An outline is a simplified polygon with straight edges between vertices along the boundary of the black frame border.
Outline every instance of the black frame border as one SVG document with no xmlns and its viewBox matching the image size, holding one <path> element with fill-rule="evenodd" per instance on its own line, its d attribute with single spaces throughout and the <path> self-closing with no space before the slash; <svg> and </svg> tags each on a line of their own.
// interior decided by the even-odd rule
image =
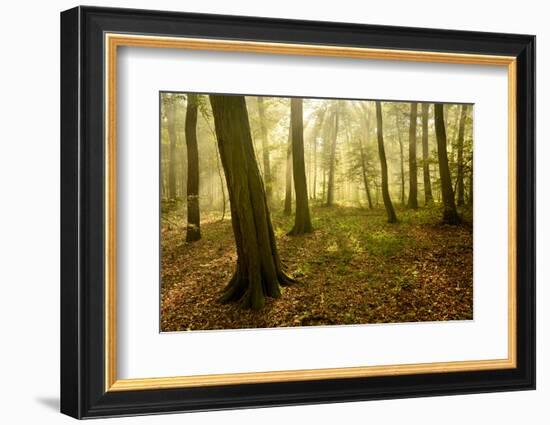
<svg viewBox="0 0 550 425">
<path fill-rule="evenodd" d="M 83 418 L 321 403 L 535 389 L 535 36 L 527 35 L 366 25 L 264 18 L 80 6 L 61 12 L 61 412 L 76 418 Z M 105 392 L 104 388 L 104 175 L 104 32 L 110 32 L 287 43 L 514 56 L 517 61 L 517 367 L 513 369 L 320 380 L 152 390 Z"/>
</svg>

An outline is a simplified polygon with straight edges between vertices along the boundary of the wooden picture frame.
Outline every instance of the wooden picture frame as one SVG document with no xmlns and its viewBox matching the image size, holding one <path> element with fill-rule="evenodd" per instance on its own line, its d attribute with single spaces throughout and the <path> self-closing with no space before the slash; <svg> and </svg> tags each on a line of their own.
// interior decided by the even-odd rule
<svg viewBox="0 0 550 425">
<path fill-rule="evenodd" d="M 535 36 L 318 22 L 121 9 L 78 7 L 61 13 L 61 224 L 61 412 L 77 418 L 283 405 L 533 389 L 535 384 Z M 305 370 L 137 379 L 117 379 L 116 366 L 116 107 L 116 56 L 119 46 L 206 50 L 407 61 L 433 63 L 484 64 L 508 67 L 509 193 L 508 211 L 497 213 L 509 215 L 508 355 L 506 359 Z"/>
</svg>

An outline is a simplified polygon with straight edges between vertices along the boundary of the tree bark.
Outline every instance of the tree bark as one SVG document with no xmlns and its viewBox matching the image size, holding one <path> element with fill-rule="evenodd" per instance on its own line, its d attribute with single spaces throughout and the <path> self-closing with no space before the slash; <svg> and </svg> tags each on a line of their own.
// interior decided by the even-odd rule
<svg viewBox="0 0 550 425">
<path fill-rule="evenodd" d="M 428 205 L 433 203 L 433 196 L 432 192 L 430 176 L 429 159 L 429 147 L 428 143 L 429 139 L 428 130 L 428 124 L 429 104 L 426 103 L 422 103 L 422 134 L 423 172 L 424 189 L 425 199 L 425 204 Z"/>
<path fill-rule="evenodd" d="M 294 182 L 296 196 L 295 223 L 293 228 L 288 235 L 299 235 L 312 232 L 313 230 L 311 223 L 309 207 L 305 168 L 304 153 L 303 124 L 303 102 L 301 98 L 291 98 L 291 105 L 292 151 Z"/>
<path fill-rule="evenodd" d="M 334 201 L 334 187 L 335 173 L 336 151 L 337 138 L 339 127 L 339 103 L 337 103 L 333 116 L 334 120 L 331 149 L 330 153 L 329 168 L 328 178 L 327 197 L 326 206 L 332 206 Z"/>
<path fill-rule="evenodd" d="M 393 205 L 390 197 L 388 185 L 388 174 L 383 135 L 383 119 L 382 117 L 381 102 L 376 100 L 377 137 L 378 148 L 381 166 L 382 194 L 383 199 L 388 218 L 388 222 L 393 223 L 397 222 L 397 219 Z"/>
<path fill-rule="evenodd" d="M 168 172 L 168 199 L 176 199 L 176 146 L 177 140 L 175 124 L 175 119 L 176 99 L 172 96 L 168 96 L 166 104 L 167 127 L 169 138 L 169 149 Z"/>
<path fill-rule="evenodd" d="M 272 188 L 272 179 L 270 166 L 269 145 L 268 135 L 267 130 L 265 116 L 265 108 L 263 100 L 263 97 L 259 96 L 257 98 L 257 104 L 258 108 L 260 129 L 262 142 L 262 154 L 264 177 L 264 182 L 266 190 L 267 197 L 269 202 L 271 200 Z"/>
<path fill-rule="evenodd" d="M 229 195 L 233 229 L 237 251 L 237 264 L 236 271 L 220 298 L 221 302 L 238 301 L 246 308 L 259 309 L 264 305 L 266 297 L 281 297 L 280 285 L 286 285 L 296 282 L 283 272 L 272 225 L 265 190 L 254 153 L 245 100 L 243 96 L 210 95 L 215 125 L 215 130 Z"/>
<path fill-rule="evenodd" d="M 360 139 L 359 137 L 360 151 L 361 161 L 362 171 L 363 181 L 365 189 L 369 207 L 369 209 L 372 209 L 373 207 L 370 190 L 368 180 L 366 168 L 366 163 L 365 165 L 366 160 L 364 152 L 362 136 Z"/>
<path fill-rule="evenodd" d="M 464 146 L 464 140 L 465 124 L 467 113 L 467 105 L 462 105 L 460 118 L 457 145 L 457 206 L 459 207 L 464 205 L 464 162 L 463 158 Z"/>
<path fill-rule="evenodd" d="M 418 209 L 417 192 L 417 172 L 416 149 L 416 139 L 417 117 L 417 110 L 418 106 L 417 103 L 411 103 L 410 111 L 409 130 L 409 188 L 408 207 L 414 209 Z"/>
<path fill-rule="evenodd" d="M 316 198 L 317 184 L 317 140 L 324 121 L 324 117 L 326 110 L 324 109 L 319 112 L 319 113 L 312 137 L 313 149 L 313 172 L 312 197 L 315 201 Z"/>
<path fill-rule="evenodd" d="M 444 119 L 443 104 L 434 104 L 435 127 L 438 151 L 438 159 L 441 183 L 441 190 L 443 201 L 444 210 L 443 213 L 443 222 L 452 225 L 460 223 L 460 218 L 457 213 L 448 162 L 447 151 L 447 140 Z"/>
<path fill-rule="evenodd" d="M 472 154 L 470 161 L 470 166 L 469 185 L 469 190 L 468 203 L 471 207 L 473 204 L 474 196 L 473 177 L 473 171 L 474 173 L 473 164 L 473 156 Z"/>
<path fill-rule="evenodd" d="M 395 119 L 396 129 L 400 151 L 400 166 L 401 188 L 400 194 L 401 196 L 401 205 L 404 206 L 405 204 L 405 185 L 404 162 L 404 155 L 403 142 L 401 136 L 399 121 L 399 109 L 396 109 Z"/>
<path fill-rule="evenodd" d="M 292 166 L 292 123 L 289 123 L 289 129 L 287 147 L 286 165 L 285 186 L 284 215 L 290 215 L 292 211 L 292 175 L 293 171 Z"/>
<path fill-rule="evenodd" d="M 186 115 L 185 130 L 188 163 L 187 194 L 187 218 L 186 241 L 189 242 L 197 241 L 201 238 L 200 223 L 199 184 L 199 162 L 197 136 L 196 128 L 197 124 L 198 100 L 196 94 L 188 94 Z"/>
<path fill-rule="evenodd" d="M 363 137 L 359 137 L 359 142 L 362 174 L 364 186 L 369 207 L 369 210 L 373 208 L 372 196 L 371 195 L 367 172 L 366 156 L 364 150 L 363 141 Z M 356 111 L 358 112 L 364 138 L 368 141 L 370 130 L 369 116 L 367 115 L 367 111 L 366 104 L 362 103 L 361 109 L 357 108 Z"/>
</svg>

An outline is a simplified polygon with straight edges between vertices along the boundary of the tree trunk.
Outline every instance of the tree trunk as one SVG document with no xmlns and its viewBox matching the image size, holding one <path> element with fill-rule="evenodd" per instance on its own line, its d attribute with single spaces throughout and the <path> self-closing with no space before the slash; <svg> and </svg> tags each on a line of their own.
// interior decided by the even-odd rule
<svg viewBox="0 0 550 425">
<path fill-rule="evenodd" d="M 296 200 L 295 223 L 293 228 L 288 235 L 299 235 L 312 232 L 313 230 L 311 223 L 308 199 L 306 176 L 305 171 L 304 150 L 303 127 L 303 102 L 301 98 L 291 98 L 291 105 L 292 154 L 294 181 Z"/>
<path fill-rule="evenodd" d="M 260 128 L 262 143 L 262 155 L 263 163 L 264 179 L 264 183 L 268 200 L 269 201 L 271 200 L 272 188 L 272 180 L 270 166 L 269 147 L 269 143 L 267 129 L 265 119 L 265 109 L 263 101 L 263 97 L 259 96 L 258 95 L 257 100 L 259 119 Z"/>
<path fill-rule="evenodd" d="M 319 113 L 312 137 L 313 149 L 313 176 L 312 193 L 312 197 L 315 201 L 316 197 L 317 183 L 317 140 L 324 121 L 325 109 L 322 109 Z"/>
<path fill-rule="evenodd" d="M 370 191 L 367 175 L 366 166 L 365 162 L 366 162 L 364 151 L 362 138 L 359 138 L 360 150 L 361 161 L 362 171 L 363 180 L 367 198 L 369 207 L 369 209 L 372 209 L 373 207 Z"/>
<path fill-rule="evenodd" d="M 429 163 L 429 148 L 428 143 L 429 139 L 428 130 L 428 124 L 429 104 L 423 102 L 422 107 L 422 141 L 423 163 L 423 179 L 424 183 L 425 203 L 427 206 L 433 202 L 433 197 L 431 185 Z"/>
<path fill-rule="evenodd" d="M 396 125 L 396 129 L 400 151 L 400 166 L 401 188 L 400 192 L 401 196 L 401 205 L 405 206 L 405 186 L 404 163 L 404 153 L 399 122 L 399 111 L 397 108 L 395 117 Z"/>
<path fill-rule="evenodd" d="M 472 154 L 470 161 L 470 166 L 469 185 L 469 190 L 468 203 L 471 207 L 473 204 L 474 196 L 473 177 L 473 171 L 474 173 L 473 164 L 473 156 Z"/>
<path fill-rule="evenodd" d="M 371 210 L 373 207 L 372 199 L 368 180 L 367 171 L 366 156 L 364 150 L 363 141 L 363 137 L 359 137 L 360 156 L 361 160 L 361 166 L 363 181 L 364 186 L 369 207 Z M 369 118 L 367 112 L 366 104 L 362 104 L 362 109 L 357 109 L 360 116 L 360 120 L 364 136 L 367 141 L 369 136 L 370 131 Z"/>
<path fill-rule="evenodd" d="M 334 199 L 334 187 L 335 171 L 336 151 L 337 137 L 339 128 L 339 105 L 338 102 L 334 114 L 334 122 L 330 155 L 328 179 L 327 196 L 326 206 L 332 206 Z"/>
<path fill-rule="evenodd" d="M 186 115 L 185 130 L 188 163 L 187 194 L 187 220 L 186 241 L 191 242 L 201 239 L 200 224 L 199 187 L 199 163 L 197 137 L 196 126 L 197 128 L 197 120 L 198 102 L 197 95 L 193 94 L 188 94 Z"/>
<path fill-rule="evenodd" d="M 441 185 L 441 189 L 444 207 L 443 218 L 443 222 L 449 224 L 457 224 L 461 222 L 457 212 L 454 197 L 450 173 L 448 164 L 447 149 L 447 142 L 444 119 L 443 104 L 434 104 L 435 126 L 438 151 L 438 157 Z"/>
<path fill-rule="evenodd" d="M 457 145 L 457 206 L 464 206 L 464 163 L 463 158 L 464 144 L 464 140 L 465 124 L 467 113 L 467 105 L 462 105 L 460 118 Z"/>
<path fill-rule="evenodd" d="M 254 153 L 247 111 L 244 96 L 209 95 L 215 123 L 215 130 L 229 195 L 233 228 L 237 251 L 237 264 L 236 271 L 220 298 L 221 302 L 240 301 L 245 308 L 259 309 L 264 305 L 266 296 L 276 298 L 281 295 L 280 286 L 296 282 L 283 272 L 272 225 L 265 190 Z"/>
<path fill-rule="evenodd" d="M 167 100 L 166 106 L 167 126 L 169 138 L 168 176 L 168 199 L 176 199 L 176 143 L 177 141 L 175 125 L 176 105 L 176 99 L 170 95 Z"/>
<path fill-rule="evenodd" d="M 418 103 L 411 103 L 410 111 L 409 132 L 409 188 L 408 207 L 414 209 L 418 209 L 417 192 L 417 172 L 416 149 L 416 139 L 417 117 L 417 113 Z"/>
<path fill-rule="evenodd" d="M 292 148 L 292 125 L 290 122 L 289 126 L 289 130 L 287 146 L 286 167 L 285 186 L 285 190 L 284 213 L 286 215 L 290 215 L 292 210 L 291 204 L 292 204 Z"/>
<path fill-rule="evenodd" d="M 382 195 L 388 218 L 388 222 L 393 223 L 397 222 L 397 219 L 393 205 L 390 197 L 388 185 L 388 172 L 384 145 L 383 132 L 383 121 L 380 101 L 376 101 L 377 136 L 378 148 L 381 166 Z"/>
</svg>

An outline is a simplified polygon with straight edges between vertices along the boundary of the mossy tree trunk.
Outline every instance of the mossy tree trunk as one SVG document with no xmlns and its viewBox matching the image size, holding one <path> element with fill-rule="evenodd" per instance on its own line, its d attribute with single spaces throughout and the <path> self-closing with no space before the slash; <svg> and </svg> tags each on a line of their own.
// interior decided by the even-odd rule
<svg viewBox="0 0 550 425">
<path fill-rule="evenodd" d="M 303 122 L 303 102 L 301 98 L 292 98 L 291 101 L 292 156 L 292 165 L 296 198 L 295 219 L 295 223 L 288 235 L 299 235 L 312 232 L 313 228 L 311 224 L 305 168 L 304 153 Z"/>
<path fill-rule="evenodd" d="M 216 134 L 222 165 L 225 173 L 231 208 L 232 224 L 237 250 L 237 264 L 235 273 L 220 298 L 221 302 L 238 301 L 246 308 L 259 309 L 264 305 L 266 297 L 278 298 L 281 294 L 280 285 L 287 285 L 296 282 L 283 272 L 272 225 L 265 190 L 254 153 L 246 105 L 244 96 L 210 95 Z"/>
<path fill-rule="evenodd" d="M 429 139 L 428 130 L 428 125 L 429 103 L 423 103 L 421 108 L 422 120 L 422 146 L 423 162 L 422 160 L 423 170 L 424 191 L 425 197 L 425 204 L 428 205 L 433 202 L 433 197 L 431 185 L 429 162 L 429 147 L 428 143 Z"/>
<path fill-rule="evenodd" d="M 457 212 L 454 197 L 454 196 L 448 162 L 447 151 L 447 141 L 444 118 L 443 104 L 434 104 L 435 127 L 438 151 L 438 159 L 441 183 L 441 190 L 443 201 L 443 205 L 444 209 L 443 214 L 443 222 L 452 225 L 460 223 L 460 219 Z"/>
<path fill-rule="evenodd" d="M 378 148 L 381 166 L 381 183 L 382 195 L 389 222 L 394 223 L 398 221 L 391 199 L 388 186 L 388 171 L 384 144 L 383 131 L 383 121 L 381 105 L 381 101 L 376 101 L 377 136 Z"/>
<path fill-rule="evenodd" d="M 196 94 L 188 94 L 185 127 L 185 132 L 187 151 L 187 169 L 188 173 L 187 184 L 187 218 L 186 241 L 189 242 L 197 241 L 201 238 L 200 223 L 199 184 L 199 162 L 197 136 L 197 123 L 198 99 Z"/>
<path fill-rule="evenodd" d="M 465 124 L 467 113 L 467 105 L 462 105 L 459 124 L 459 128 L 457 144 L 457 207 L 463 206 L 465 202 L 464 191 L 464 142 Z"/>
</svg>

